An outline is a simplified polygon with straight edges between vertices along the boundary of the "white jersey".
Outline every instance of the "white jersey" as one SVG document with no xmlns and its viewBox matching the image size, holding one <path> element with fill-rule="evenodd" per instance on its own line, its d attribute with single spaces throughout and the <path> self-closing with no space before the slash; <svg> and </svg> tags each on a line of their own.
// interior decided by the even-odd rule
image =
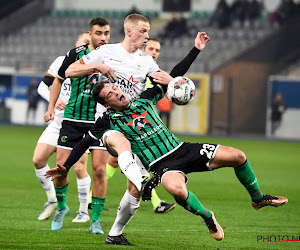
<svg viewBox="0 0 300 250">
<path fill-rule="evenodd" d="M 82 61 L 86 64 L 97 62 L 100 62 L 109 66 L 112 68 L 118 79 L 117 82 L 113 83 L 113 84 L 122 89 L 129 99 L 134 99 L 138 98 L 145 89 L 147 77 L 151 75 L 159 70 L 158 66 L 151 56 L 150 56 L 139 49 L 134 53 L 129 53 L 122 47 L 121 42 L 117 44 L 109 44 L 103 45 L 96 49 L 90 52 L 89 54 L 82 57 Z M 108 78 L 102 76 L 102 80 L 108 80 Z"/>
<path fill-rule="evenodd" d="M 69 78 L 67 78 L 62 84 L 60 94 L 58 98 L 62 100 L 66 103 L 68 103 L 69 97 L 70 99 L 71 89 L 71 82 Z M 49 75 L 53 77 L 54 78 L 58 75 L 58 71 L 62 64 L 64 60 L 65 56 L 60 56 L 55 59 L 55 60 L 50 66 L 47 72 L 47 75 Z M 57 125 L 61 126 L 61 124 L 64 114 L 64 110 L 57 110 L 56 108 L 55 112 L 55 116 L 53 122 L 54 123 Z"/>
</svg>

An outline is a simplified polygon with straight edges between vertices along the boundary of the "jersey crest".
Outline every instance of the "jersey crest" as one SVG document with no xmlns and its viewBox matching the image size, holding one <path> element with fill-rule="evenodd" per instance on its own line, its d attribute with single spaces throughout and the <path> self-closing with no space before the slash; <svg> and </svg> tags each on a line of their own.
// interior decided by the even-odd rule
<svg viewBox="0 0 300 250">
<path fill-rule="evenodd" d="M 140 134 L 141 133 L 142 133 L 141 129 L 145 127 L 147 125 L 154 125 L 153 123 L 146 119 L 147 115 L 147 111 L 146 111 L 140 115 L 135 114 L 131 114 L 133 119 L 133 120 L 127 123 L 126 126 L 130 126 L 130 124 L 133 128 L 137 128 Z"/>
</svg>

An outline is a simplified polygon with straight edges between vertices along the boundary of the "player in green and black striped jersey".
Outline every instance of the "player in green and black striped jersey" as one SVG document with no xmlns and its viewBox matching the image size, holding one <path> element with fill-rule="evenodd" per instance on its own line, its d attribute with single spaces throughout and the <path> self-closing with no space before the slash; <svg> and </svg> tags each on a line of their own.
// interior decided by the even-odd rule
<svg viewBox="0 0 300 250">
<path fill-rule="evenodd" d="M 205 208 L 191 191 L 187 189 L 185 183 L 187 179 L 186 174 L 193 172 L 200 172 L 213 170 L 224 167 L 233 167 L 236 175 L 239 180 L 249 193 L 251 197 L 253 207 L 257 209 L 267 206 L 272 206 L 276 207 L 284 205 L 288 201 L 286 197 L 279 196 L 263 195 L 259 188 L 256 176 L 253 171 L 244 153 L 237 149 L 220 145 L 205 143 L 181 143 L 179 139 L 169 131 L 161 121 L 153 106 L 163 95 L 162 89 L 167 89 L 158 85 L 143 92 L 140 99 L 130 101 L 126 96 L 122 90 L 107 82 L 101 82 L 95 87 L 93 95 L 95 100 L 105 106 L 109 110 L 103 117 L 99 118 L 94 126 L 86 137 L 77 144 L 65 164 L 47 172 L 50 175 L 59 176 L 66 172 L 90 144 L 95 140 L 100 138 L 113 129 L 123 133 L 130 142 L 132 148 L 132 152 L 138 155 L 147 168 L 161 176 L 164 188 L 174 197 L 178 204 L 190 212 L 203 218 L 213 238 L 221 241 L 224 237 L 224 233 L 222 228 L 217 222 L 213 212 Z M 118 153 L 119 143 L 112 145 L 109 138 L 106 138 L 107 142 Z M 111 231 L 105 240 L 112 240 L 115 238 L 110 236 Z M 159 78 L 157 75 L 161 73 L 156 73 L 155 79 Z M 126 224 L 120 228 L 122 232 Z M 129 164 L 126 168 L 132 168 Z"/>
<path fill-rule="evenodd" d="M 95 118 L 96 108 L 96 104 L 92 97 L 92 91 L 94 87 L 97 83 L 100 75 L 99 70 L 79 78 L 71 78 L 71 83 L 72 89 L 71 93 L 70 100 L 65 110 L 64 116 L 64 120 L 89 121 L 94 122 Z M 75 48 L 69 51 L 58 73 L 58 77 L 61 79 L 66 79 L 65 72 L 70 64 L 78 60 L 83 56 L 90 53 L 91 44 L 88 44 Z"/>
<path fill-rule="evenodd" d="M 56 162 L 63 164 L 68 157 L 74 146 L 90 129 L 95 122 L 96 104 L 92 96 L 92 91 L 98 80 L 100 75 L 98 71 L 94 71 L 81 77 L 71 79 L 71 85 L 72 89 L 69 101 L 64 113 L 64 117 L 57 145 Z M 45 121 L 53 120 L 54 116 L 54 106 L 60 92 L 61 84 L 66 77 L 65 72 L 68 66 L 98 47 L 108 43 L 110 38 L 110 29 L 109 22 L 103 18 L 99 17 L 91 20 L 89 34 L 92 42 L 69 51 L 58 72 L 58 77 L 55 78 L 51 90 L 48 110 L 44 117 Z M 100 224 L 100 218 L 105 201 L 106 191 L 107 190 L 105 173 L 106 161 L 108 154 L 103 145 L 99 141 L 91 145 L 90 149 L 92 157 L 93 179 L 92 215 L 90 232 L 96 234 L 104 234 Z M 66 203 L 66 197 L 68 186 L 68 176 L 67 178 L 55 180 L 55 185 L 57 200 L 57 211 L 51 225 L 51 230 L 60 230 L 63 224 L 63 220 L 69 209 Z"/>
</svg>

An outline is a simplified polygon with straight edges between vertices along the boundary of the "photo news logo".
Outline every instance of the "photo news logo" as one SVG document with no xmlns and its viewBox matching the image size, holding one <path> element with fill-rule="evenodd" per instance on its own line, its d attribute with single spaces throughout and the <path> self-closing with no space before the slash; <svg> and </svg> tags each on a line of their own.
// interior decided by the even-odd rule
<svg viewBox="0 0 300 250">
<path fill-rule="evenodd" d="M 300 242 L 300 235 L 296 236 L 297 235 L 257 235 L 257 242 L 264 243 L 281 242 Z"/>
</svg>

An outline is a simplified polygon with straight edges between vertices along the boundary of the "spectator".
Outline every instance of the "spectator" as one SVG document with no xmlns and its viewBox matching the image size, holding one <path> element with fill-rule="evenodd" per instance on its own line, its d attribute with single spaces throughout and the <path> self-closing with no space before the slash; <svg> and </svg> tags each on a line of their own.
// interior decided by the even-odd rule
<svg viewBox="0 0 300 250">
<path fill-rule="evenodd" d="M 282 25 L 297 13 L 296 12 L 297 7 L 293 0 L 281 0 L 281 2 L 279 6 L 276 10 L 275 12 L 271 13 L 270 18 L 272 23 L 278 22 L 277 23 L 280 25 Z"/>
<path fill-rule="evenodd" d="M 37 91 L 38 84 L 38 80 L 36 78 L 32 78 L 31 83 L 29 87 L 27 92 L 28 102 L 27 115 L 26 119 L 27 123 L 34 123 L 36 115 L 36 112 L 38 101 L 40 97 Z M 30 118 L 30 114 L 32 114 L 31 117 L 31 121 Z"/>
<path fill-rule="evenodd" d="M 186 19 L 181 15 L 179 18 L 175 16 L 173 16 L 172 20 L 166 25 L 163 32 L 160 36 L 161 40 L 168 39 L 169 39 L 172 41 L 177 38 L 183 35 L 187 30 Z"/>
<path fill-rule="evenodd" d="M 280 92 L 277 92 L 272 102 L 272 110 L 271 119 L 272 125 L 271 132 L 272 136 L 275 134 L 276 130 L 280 127 L 283 113 L 284 113 L 287 108 L 282 95 Z"/>
<path fill-rule="evenodd" d="M 230 24 L 230 9 L 228 6 L 226 1 L 224 0 L 220 0 L 217 5 L 216 9 L 210 18 L 209 23 L 211 25 L 217 25 L 218 28 L 221 29 L 228 27 Z"/>
</svg>

